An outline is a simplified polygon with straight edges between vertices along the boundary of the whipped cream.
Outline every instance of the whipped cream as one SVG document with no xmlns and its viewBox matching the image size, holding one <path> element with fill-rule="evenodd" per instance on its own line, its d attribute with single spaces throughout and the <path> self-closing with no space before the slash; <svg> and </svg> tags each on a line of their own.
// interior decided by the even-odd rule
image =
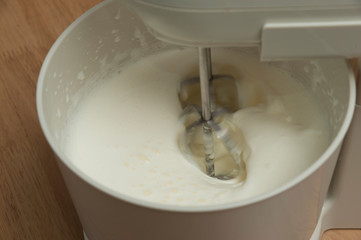
<svg viewBox="0 0 361 240">
<path fill-rule="evenodd" d="M 82 100 L 77 109 L 72 115 L 66 130 L 67 134 L 65 153 L 76 166 L 96 181 L 115 191 L 143 200 L 173 205 L 207 205 L 233 202 L 251 198 L 279 187 L 298 175 L 313 163 L 327 147 L 328 139 L 326 124 L 319 112 L 319 106 L 301 84 L 290 76 L 271 67 L 263 65 L 256 59 L 236 51 L 216 49 L 213 53 L 213 72 L 231 75 L 240 81 L 241 87 L 242 109 L 232 115 L 232 121 L 242 130 L 245 140 L 252 151 L 247 160 L 247 180 L 241 185 L 224 184 L 206 176 L 185 158 L 178 146 L 177 139 L 182 128 L 179 122 L 182 108 L 178 98 L 177 87 L 181 80 L 198 75 L 197 64 L 197 51 L 193 49 L 167 51 L 147 57 L 126 66 L 108 78 L 103 80 Z"/>
</svg>

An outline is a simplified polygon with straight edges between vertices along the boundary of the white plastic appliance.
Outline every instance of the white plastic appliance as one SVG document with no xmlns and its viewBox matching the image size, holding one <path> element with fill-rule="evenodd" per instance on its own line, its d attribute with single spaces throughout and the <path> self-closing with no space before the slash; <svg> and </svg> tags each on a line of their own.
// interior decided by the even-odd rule
<svg viewBox="0 0 361 240">
<path fill-rule="evenodd" d="M 289 60 L 334 57 L 349 59 L 361 57 L 361 0 L 317 0 L 298 1 L 282 0 L 227 0 L 223 1 L 213 0 L 184 0 L 180 1 L 162 0 L 127 0 L 128 4 L 133 8 L 152 34 L 157 38 L 163 41 L 179 45 L 198 47 L 246 47 L 255 46 L 260 49 L 260 60 L 265 61 L 285 61 Z M 361 126 L 360 111 L 361 97 L 359 96 L 357 101 L 353 123 L 345 140 L 329 192 L 316 232 L 332 228 L 361 228 L 361 154 L 359 144 L 361 144 Z M 361 84 L 358 80 L 359 95 L 361 93 Z M 316 239 L 319 234 L 313 234 Z"/>
<path fill-rule="evenodd" d="M 297 58 L 336 57 L 344 57 L 349 58 L 361 56 L 361 7 L 361 2 L 357 0 L 319 0 L 315 1 L 311 0 L 302 1 L 290 0 L 226 0 L 222 1 L 214 0 L 184 0 L 180 1 L 164 0 L 126 0 L 143 21 L 151 33 L 160 40 L 185 46 L 210 47 L 238 46 L 242 47 L 261 46 L 261 60 L 281 60 Z"/>
<path fill-rule="evenodd" d="M 299 6 L 299 1 L 228 1 L 206 1 L 128 1 L 142 18 L 143 23 L 120 1 L 109 0 L 100 4 L 86 13 L 73 23 L 57 40 L 45 60 L 40 73 L 37 90 L 37 107 L 42 128 L 46 137 L 57 156 L 59 165 L 86 234 L 90 240 L 131 239 L 165 239 L 182 240 L 187 239 L 232 240 L 236 239 L 257 240 L 261 239 L 276 240 L 316 240 L 324 230 L 331 228 L 361 228 L 361 192 L 359 186 L 361 179 L 361 149 L 358 145 L 361 138 L 361 106 L 355 104 L 355 79 L 349 64 L 344 59 L 330 58 L 272 63 L 272 67 L 291 73 L 319 99 L 330 121 L 332 141 L 327 149 L 314 164 L 283 186 L 254 198 L 244 201 L 212 206 L 188 207 L 170 206 L 143 201 L 114 191 L 95 181 L 70 161 L 64 153 L 62 131 L 67 123 L 67 117 L 85 93 L 86 86 L 102 79 L 105 75 L 133 58 L 176 47 L 159 41 L 149 34 L 148 30 L 161 39 L 188 46 L 261 46 L 260 54 L 253 50 L 245 50 L 245 54 L 256 55 L 263 59 L 287 59 L 323 56 L 336 56 L 349 57 L 360 56 L 359 34 L 360 26 L 358 18 L 361 14 L 359 1 L 303 1 L 304 6 Z M 324 36 L 340 37 L 340 41 L 335 41 Z M 320 44 L 311 51 L 313 41 Z M 297 41 L 288 41 L 293 38 L 298 41 L 298 48 L 293 47 Z M 77 81 L 80 72 L 83 77 Z M 351 36 L 343 38 L 347 33 Z M 317 54 L 310 54 L 315 50 Z"/>
</svg>

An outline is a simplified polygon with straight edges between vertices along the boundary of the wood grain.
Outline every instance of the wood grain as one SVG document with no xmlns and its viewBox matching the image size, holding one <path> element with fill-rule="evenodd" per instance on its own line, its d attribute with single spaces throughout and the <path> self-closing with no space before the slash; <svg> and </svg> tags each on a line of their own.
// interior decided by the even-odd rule
<svg viewBox="0 0 361 240">
<path fill-rule="evenodd" d="M 82 232 L 80 224 L 56 164 L 54 156 L 41 131 L 36 113 L 35 96 L 36 84 L 41 65 L 52 44 L 66 27 L 84 12 L 101 1 L 97 0 L 59 0 L 55 1 L 41 0 L 0 0 L 0 239 L 9 240 L 28 239 L 45 240 L 77 240 L 82 239 Z M 325 233 L 323 240 L 361 240 L 361 231 L 357 230 L 333 230 Z"/>
<path fill-rule="evenodd" d="M 82 233 L 80 224 L 56 164 L 55 158 L 42 133 L 38 122 L 35 103 L 35 92 L 37 79 L 43 59 L 54 41 L 68 25 L 85 11 L 100 1 L 54 1 L 34 0 L 28 1 L 0 0 L 0 152 L 0 239 L 8 240 L 17 239 L 34 239 L 41 240 L 50 239 L 69 240 L 82 239 Z"/>
</svg>

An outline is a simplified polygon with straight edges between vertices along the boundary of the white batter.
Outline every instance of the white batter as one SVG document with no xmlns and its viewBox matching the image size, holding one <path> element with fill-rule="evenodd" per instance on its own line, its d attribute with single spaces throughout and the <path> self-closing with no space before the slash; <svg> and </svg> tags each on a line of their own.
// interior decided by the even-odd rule
<svg viewBox="0 0 361 240">
<path fill-rule="evenodd" d="M 72 117 L 67 130 L 66 153 L 74 164 L 95 180 L 114 190 L 137 198 L 166 204 L 181 205 L 202 205 L 222 203 L 250 198 L 276 188 L 296 176 L 314 162 L 326 148 L 328 141 L 325 124 L 318 112 L 317 105 L 306 91 L 292 78 L 269 67 L 258 68 L 260 64 L 238 53 L 223 50 L 213 51 L 214 73 L 224 73 L 232 75 L 241 80 L 244 108 L 233 115 L 233 120 L 242 130 L 245 138 L 251 149 L 251 154 L 247 162 L 247 178 L 245 184 L 236 187 L 214 181 L 203 174 L 186 160 L 180 151 L 176 141 L 180 130 L 179 117 L 182 111 L 177 94 L 177 85 L 179 80 L 197 75 L 197 52 L 189 50 L 174 50 L 168 52 L 152 56 L 127 66 L 118 74 L 114 74 L 110 79 L 106 79 L 83 100 Z"/>
</svg>

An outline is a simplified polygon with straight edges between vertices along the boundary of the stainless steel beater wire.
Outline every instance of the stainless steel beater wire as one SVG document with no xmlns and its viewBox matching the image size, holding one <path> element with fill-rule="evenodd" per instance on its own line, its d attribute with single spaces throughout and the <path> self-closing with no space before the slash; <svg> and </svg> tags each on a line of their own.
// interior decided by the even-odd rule
<svg viewBox="0 0 361 240">
<path fill-rule="evenodd" d="M 212 76 L 211 70 L 210 49 L 208 48 L 198 48 L 199 62 L 200 84 L 201 91 L 202 109 L 202 117 L 204 122 L 203 127 L 203 138 L 205 155 L 205 159 L 206 175 L 213 177 L 215 176 L 214 161 L 214 146 L 212 129 L 208 123 L 211 119 L 211 113 L 210 96 L 209 92 L 210 92 L 209 84 Z"/>
</svg>

